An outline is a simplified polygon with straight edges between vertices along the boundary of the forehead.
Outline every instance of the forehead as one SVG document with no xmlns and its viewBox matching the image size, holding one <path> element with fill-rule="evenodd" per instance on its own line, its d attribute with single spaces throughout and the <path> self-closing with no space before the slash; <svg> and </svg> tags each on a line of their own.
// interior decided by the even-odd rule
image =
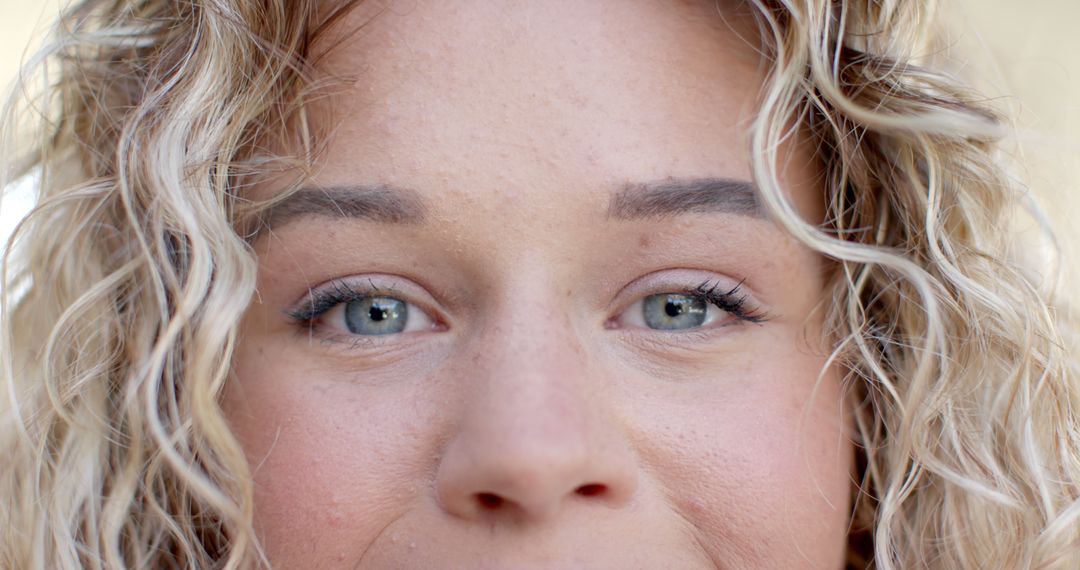
<svg viewBox="0 0 1080 570">
<path fill-rule="evenodd" d="M 580 200 L 620 183 L 667 178 L 711 177 L 750 178 L 744 138 L 763 70 L 751 41 L 753 27 L 746 14 L 719 11 L 715 3 L 611 0 L 440 2 L 418 0 L 362 5 L 337 27 L 337 37 L 326 38 L 327 53 L 320 61 L 321 72 L 345 81 L 345 89 L 325 101 L 316 114 L 333 133 L 320 175 L 325 183 L 379 182 L 412 188 L 437 200 L 474 197 L 489 199 L 528 199 L 529 189 L 540 189 L 548 200 L 563 192 Z"/>
</svg>

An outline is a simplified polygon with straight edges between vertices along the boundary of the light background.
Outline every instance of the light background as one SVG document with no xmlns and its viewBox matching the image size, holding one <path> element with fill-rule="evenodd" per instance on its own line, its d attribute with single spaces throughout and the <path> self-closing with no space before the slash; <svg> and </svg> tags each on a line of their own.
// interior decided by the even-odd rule
<svg viewBox="0 0 1080 570">
<path fill-rule="evenodd" d="M 1065 249 L 1080 251 L 1080 223 L 1074 221 L 1080 214 L 1080 106 L 1080 0 L 941 0 L 941 4 L 951 15 L 953 41 L 969 62 L 971 76 L 980 78 L 985 92 L 1014 113 L 1025 169 L 1017 174 L 1025 179 L 1063 233 Z M 8 86 L 28 53 L 27 46 L 39 43 L 62 1 L 58 0 L 0 0 L 0 85 Z M 0 239 L 5 240 L 12 227 L 29 205 L 31 197 L 25 189 L 9 193 L 0 208 Z"/>
</svg>

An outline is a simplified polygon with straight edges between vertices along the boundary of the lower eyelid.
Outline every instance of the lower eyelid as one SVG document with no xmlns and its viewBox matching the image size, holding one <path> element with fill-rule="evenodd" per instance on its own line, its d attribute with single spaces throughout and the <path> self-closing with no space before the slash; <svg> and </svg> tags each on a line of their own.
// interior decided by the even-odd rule
<svg viewBox="0 0 1080 570">
<path fill-rule="evenodd" d="M 311 329 L 300 329 L 295 331 L 298 341 L 307 341 L 311 345 L 317 345 L 334 352 L 348 352 L 353 351 L 364 352 L 379 351 L 379 354 L 390 354 L 402 350 L 409 349 L 417 339 L 413 333 L 402 333 L 390 335 L 357 335 L 335 331 L 319 330 L 316 326 Z"/>
<path fill-rule="evenodd" d="M 619 341 L 631 347 L 633 351 L 655 352 L 657 357 L 669 355 L 674 351 L 682 351 L 695 352 L 699 350 L 708 350 L 712 347 L 720 345 L 719 340 L 736 330 L 738 322 L 682 331 L 663 331 L 648 329 L 619 329 L 613 332 L 618 335 Z"/>
</svg>

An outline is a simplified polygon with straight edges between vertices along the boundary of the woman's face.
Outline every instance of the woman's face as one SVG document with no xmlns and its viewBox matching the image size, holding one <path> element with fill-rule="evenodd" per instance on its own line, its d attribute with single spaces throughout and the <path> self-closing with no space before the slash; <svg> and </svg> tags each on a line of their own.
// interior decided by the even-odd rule
<svg viewBox="0 0 1080 570">
<path fill-rule="evenodd" d="M 817 305 L 823 296 L 823 261 L 764 217 L 752 191 L 746 137 L 762 75 L 746 15 L 720 14 L 711 2 L 607 1 L 392 2 L 376 17 L 364 6 L 342 25 L 350 34 L 324 61 L 324 72 L 356 80 L 331 100 L 322 118 L 336 128 L 312 185 L 268 212 L 270 230 L 256 241 L 260 267 L 258 294 L 245 318 L 224 406 L 254 470 L 257 529 L 276 568 L 841 568 L 844 559 L 853 454 L 838 373 L 826 365 Z M 783 170 L 786 189 L 809 220 L 822 216 L 819 175 L 806 148 L 792 147 Z"/>
</svg>

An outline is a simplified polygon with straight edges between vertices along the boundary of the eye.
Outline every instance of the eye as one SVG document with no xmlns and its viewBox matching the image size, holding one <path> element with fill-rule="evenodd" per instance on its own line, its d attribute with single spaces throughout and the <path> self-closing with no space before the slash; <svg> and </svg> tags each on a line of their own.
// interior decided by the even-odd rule
<svg viewBox="0 0 1080 570">
<path fill-rule="evenodd" d="M 429 329 L 433 326 L 432 319 L 420 309 L 401 299 L 388 296 L 369 295 L 337 304 L 322 316 L 322 320 L 328 327 L 351 334 L 368 336 L 387 335 Z"/>
<path fill-rule="evenodd" d="M 710 325 L 745 322 L 760 323 L 769 319 L 766 315 L 747 304 L 747 297 L 740 292 L 741 283 L 729 289 L 720 287 L 714 283 L 706 282 L 694 288 L 648 295 L 633 303 L 613 320 L 615 325 L 663 331 L 682 331 L 702 328 Z"/>
<path fill-rule="evenodd" d="M 400 299 L 382 296 L 368 296 L 340 305 L 345 329 L 352 334 L 367 335 L 383 335 L 404 332 L 410 323 L 410 313 L 418 313 L 414 310 L 410 311 L 409 304 Z M 327 317 L 335 317 L 332 310 Z M 418 319 L 414 315 L 412 319 L 415 324 Z"/>
<path fill-rule="evenodd" d="M 345 283 L 336 283 L 330 286 L 312 291 L 309 298 L 301 304 L 301 308 L 289 312 L 288 316 L 304 329 L 319 330 L 337 335 L 366 336 L 384 336 L 436 329 L 435 319 L 415 304 L 405 300 L 405 295 L 395 294 L 394 289 L 387 290 L 370 283 L 371 287 L 357 290 Z"/>
<path fill-rule="evenodd" d="M 644 323 L 650 328 L 658 330 L 679 330 L 699 327 L 707 321 L 709 304 L 703 299 L 681 294 L 660 294 L 649 296 L 642 300 L 642 310 Z"/>
<path fill-rule="evenodd" d="M 631 305 L 618 319 L 620 324 L 664 331 L 676 331 L 698 328 L 714 322 L 723 312 L 710 304 L 708 300 L 700 296 L 682 293 L 662 293 L 647 296 Z"/>
</svg>

